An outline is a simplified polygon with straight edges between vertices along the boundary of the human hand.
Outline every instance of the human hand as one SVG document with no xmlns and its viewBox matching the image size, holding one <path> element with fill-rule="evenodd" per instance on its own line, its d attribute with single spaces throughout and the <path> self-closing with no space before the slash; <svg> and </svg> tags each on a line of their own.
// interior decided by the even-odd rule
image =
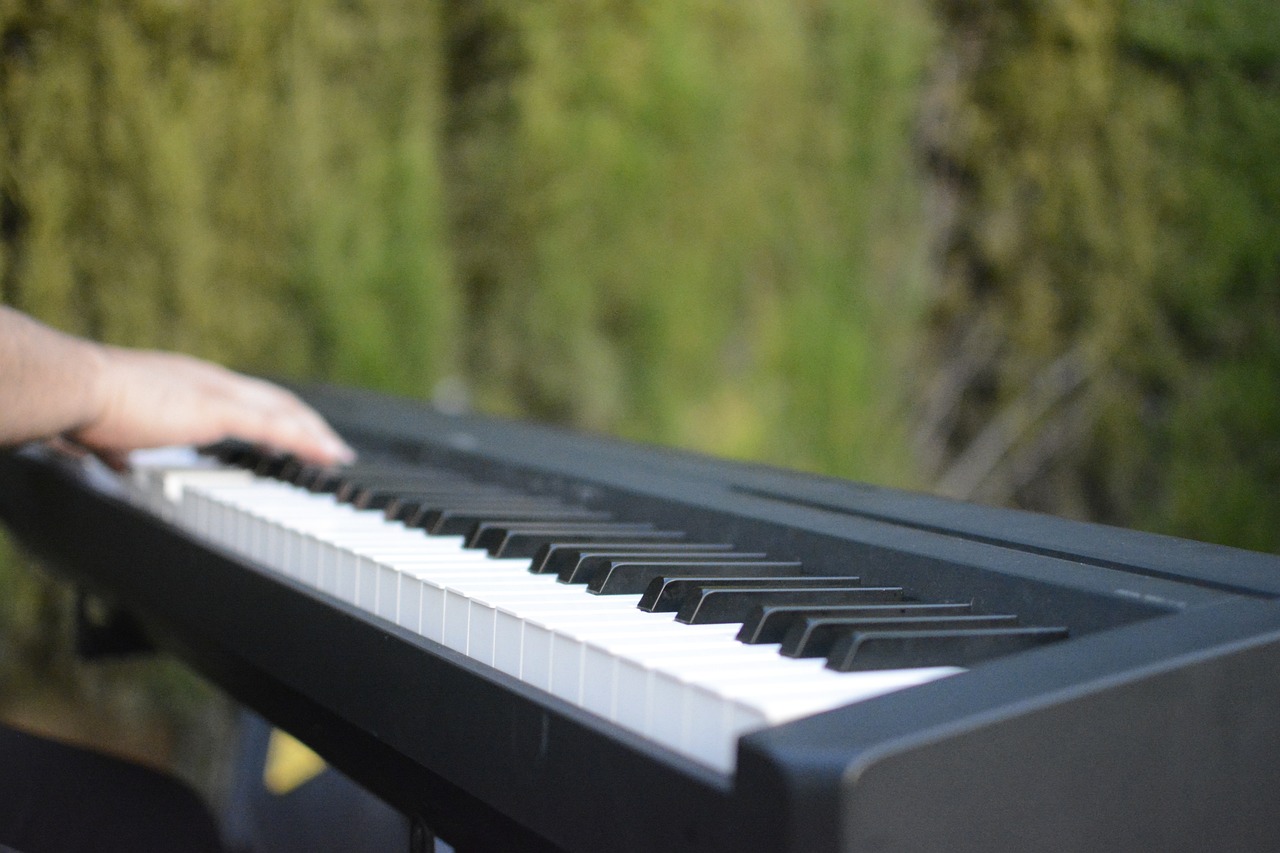
<svg viewBox="0 0 1280 853">
<path fill-rule="evenodd" d="M 66 436 L 119 468 L 127 451 L 149 447 L 182 444 L 202 445 L 233 437 L 291 454 L 316 464 L 342 464 L 354 460 L 354 453 L 313 410 L 288 391 L 266 381 L 244 376 L 213 364 L 180 354 L 101 346 L 92 416 Z"/>
</svg>

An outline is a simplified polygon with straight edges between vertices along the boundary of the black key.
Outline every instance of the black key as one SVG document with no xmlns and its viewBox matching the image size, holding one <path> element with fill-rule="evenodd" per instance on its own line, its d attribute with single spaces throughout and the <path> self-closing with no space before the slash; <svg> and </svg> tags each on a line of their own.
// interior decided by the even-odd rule
<svg viewBox="0 0 1280 853">
<path fill-rule="evenodd" d="M 278 455 L 260 446 L 236 439 L 228 439 L 211 446 L 200 449 L 202 453 L 212 456 L 225 465 L 254 470 L 257 466 L 274 458 Z"/>
<path fill-rule="evenodd" d="M 334 496 L 339 500 L 349 502 L 361 508 L 370 508 L 383 509 L 394 500 L 403 496 L 439 497 L 449 495 L 493 494 L 478 491 L 478 487 L 470 483 L 447 483 L 443 482 L 432 484 L 419 482 L 414 484 L 389 485 L 352 481 L 339 488 Z"/>
<path fill-rule="evenodd" d="M 273 478 L 277 478 L 286 468 L 290 463 L 296 463 L 296 459 L 292 455 L 286 454 L 262 453 L 254 465 L 246 466 L 257 476 Z"/>
<path fill-rule="evenodd" d="M 570 571 L 585 556 L 627 555 L 660 552 L 674 555 L 691 553 L 731 551 L 732 546 L 727 544 L 690 543 L 666 541 L 665 531 L 647 531 L 641 533 L 599 541 L 578 539 L 572 542 L 558 542 L 548 543 L 540 548 L 534 556 L 529 572 L 537 574 L 559 574 Z"/>
<path fill-rule="evenodd" d="M 778 585 L 757 589 L 733 589 L 716 586 L 707 586 L 685 598 L 676 615 L 676 621 L 687 624 L 720 624 L 746 621 L 754 608 L 765 604 L 797 606 L 828 606 L 855 605 L 864 600 L 858 578 L 836 579 L 826 578 L 823 583 L 804 587 L 790 587 Z"/>
<path fill-rule="evenodd" d="M 497 507 L 489 509 L 483 508 L 434 510 L 423 514 L 422 522 L 418 525 L 432 535 L 458 535 L 469 536 L 473 529 L 482 522 L 493 520 L 556 521 L 609 520 L 610 515 L 604 512 L 572 508 L 535 510 L 524 508 L 512 508 Z"/>
<path fill-rule="evenodd" d="M 678 612 L 687 600 L 700 598 L 704 590 L 712 589 L 753 591 L 767 589 L 790 590 L 803 590 L 821 587 L 842 586 L 849 582 L 856 587 L 860 584 L 860 578 L 841 576 L 803 576 L 729 578 L 719 577 L 656 577 L 646 589 L 637 608 L 649 612 Z"/>
<path fill-rule="evenodd" d="M 339 469 L 329 468 L 316 470 L 306 482 L 298 484 L 315 493 L 333 493 L 344 483 L 344 473 Z"/>
<path fill-rule="evenodd" d="M 292 483 L 298 475 L 301 470 L 306 467 L 305 463 L 295 457 L 290 457 L 288 461 L 272 475 L 277 479 L 287 483 Z"/>
<path fill-rule="evenodd" d="M 475 482 L 454 475 L 441 472 L 419 472 L 380 476 L 349 476 L 335 492 L 337 499 L 343 501 L 354 501 L 362 493 L 368 491 L 390 491 L 411 492 L 417 490 L 431 490 L 435 491 L 452 490 L 463 493 L 478 486 Z"/>
<path fill-rule="evenodd" d="M 702 576 L 720 573 L 728 577 L 758 576 L 801 575 L 802 565 L 798 562 L 752 562 L 692 563 L 638 560 L 610 561 L 606 568 L 596 573 L 588 583 L 588 592 L 601 595 L 636 594 L 643 593 L 648 584 L 656 577 L 684 574 Z"/>
<path fill-rule="evenodd" d="M 592 537 L 600 539 L 625 537 L 632 534 L 653 531 L 652 525 L 644 522 L 516 523 L 499 521 L 485 523 L 478 526 L 469 539 L 468 547 L 487 549 L 494 557 L 532 557 L 543 544 Z"/>
<path fill-rule="evenodd" d="M 349 474 L 333 494 L 340 500 L 348 501 L 353 499 L 359 492 L 370 489 L 398 490 L 409 491 L 416 489 L 431 489 L 443 487 L 465 488 L 473 483 L 469 481 L 457 479 L 443 479 L 438 476 L 425 476 L 421 473 L 407 474 L 399 472 L 393 474 L 371 475 Z"/>
<path fill-rule="evenodd" d="M 994 658 L 1033 648 L 1066 638 L 1069 630 L 1059 627 L 1024 627 L 1016 628 L 961 631 L 914 631 L 855 633 L 843 636 L 833 645 L 826 667 L 843 672 L 934 666 L 970 666 Z"/>
<path fill-rule="evenodd" d="M 259 476 L 270 477 L 292 483 L 303 469 L 317 466 L 308 466 L 290 454 L 279 454 L 239 440 L 229 439 L 201 449 L 201 453 L 212 456 L 224 464 L 250 470 Z"/>
<path fill-rule="evenodd" d="M 570 536 L 554 536 L 529 530 L 510 528 L 500 543 L 489 552 L 498 558 L 514 557 L 536 557 L 548 547 L 571 540 L 573 544 L 581 545 L 592 541 L 608 544 L 631 538 L 639 540 L 639 536 L 649 534 L 648 541 L 658 544 L 678 545 L 685 534 L 679 531 L 644 529 L 624 534 L 612 534 L 581 528 Z"/>
<path fill-rule="evenodd" d="M 370 504 L 370 508 L 382 508 L 389 519 L 409 521 L 429 509 L 467 504 L 474 506 L 563 506 L 563 502 L 551 497 L 539 497 L 516 494 L 490 487 L 468 486 L 457 488 L 383 490 L 379 489 L 363 490 L 356 495 L 355 502 L 363 500 Z"/>
<path fill-rule="evenodd" d="M 309 489 L 311 483 L 325 472 L 335 470 L 329 467 L 310 464 L 302 464 L 296 469 L 291 471 L 287 476 L 282 472 L 281 480 L 300 487 Z"/>
<path fill-rule="evenodd" d="M 603 535 L 625 536 L 630 533 L 651 530 L 653 525 L 645 522 L 590 521 L 509 521 L 498 520 L 482 522 L 469 535 L 466 546 L 472 548 L 479 548 L 492 551 L 502 544 L 509 532 L 548 535 L 559 541 L 598 531 Z"/>
<path fill-rule="evenodd" d="M 269 476 L 268 472 L 283 462 L 284 457 L 261 448 L 256 448 L 250 453 L 245 455 L 237 462 L 237 466 L 243 468 L 261 476 Z"/>
<path fill-rule="evenodd" d="M 437 468 L 429 468 L 401 465 L 390 463 L 371 463 L 368 467 L 352 466 L 347 468 L 351 480 L 371 487 L 412 489 L 420 485 L 429 488 L 442 484 L 471 485 L 484 485 L 470 477 L 452 470 Z"/>
<path fill-rule="evenodd" d="M 418 499 L 440 498 L 461 493 L 470 495 L 470 492 L 456 487 L 430 490 L 418 489 L 390 489 L 374 486 L 362 486 L 346 499 L 358 509 L 373 509 L 386 511 L 391 504 L 410 495 Z"/>
<path fill-rule="evenodd" d="M 781 643 L 792 623 L 808 616 L 898 616 L 962 615 L 971 612 L 971 605 L 952 603 L 926 604 L 902 601 L 903 589 L 896 587 L 864 587 L 866 605 L 845 605 L 829 607 L 814 607 L 779 605 L 765 605 L 753 610 L 736 636 L 739 641 L 750 644 Z"/>
<path fill-rule="evenodd" d="M 302 464 L 280 473 L 280 478 L 286 483 L 290 483 L 306 488 L 307 483 L 323 470 L 324 466 L 318 465 L 311 465 L 310 462 L 302 462 Z"/>
<path fill-rule="evenodd" d="M 246 442 L 236 439 L 227 439 L 202 447 L 198 452 L 212 457 L 226 465 L 239 466 L 244 460 L 255 460 L 259 452 L 255 446 Z"/>
<path fill-rule="evenodd" d="M 296 484 L 316 493 L 335 493 L 347 483 L 360 478 L 390 474 L 400 469 L 388 463 L 371 463 L 341 467 L 325 467 L 313 469 L 307 479 Z"/>
<path fill-rule="evenodd" d="M 780 651 L 783 656 L 798 658 L 827 656 L 836 640 L 843 636 L 854 633 L 881 631 L 934 631 L 1016 627 L 1018 620 L 1014 615 L 968 615 L 893 618 L 875 617 L 805 617 L 793 623 L 784 636 Z"/>
<path fill-rule="evenodd" d="M 389 483 L 360 481 L 349 498 L 353 500 L 368 499 L 375 496 L 401 497 L 407 499 L 417 497 L 426 498 L 450 495 L 500 498 L 529 497 L 500 486 L 466 480 L 439 479 L 432 481 L 421 480 L 408 483 Z"/>
<path fill-rule="evenodd" d="M 496 512 L 514 510 L 542 511 L 569 508 L 557 499 L 517 495 L 470 495 L 465 493 L 456 495 L 411 497 L 403 496 L 388 504 L 385 513 L 389 520 L 398 520 L 410 527 L 422 527 L 430 513 L 451 509 L 458 510 L 483 510 Z"/>
<path fill-rule="evenodd" d="M 615 551 L 584 551 L 576 562 L 563 568 L 558 574 L 558 579 L 561 583 L 574 584 L 589 584 L 597 574 L 608 569 L 612 562 L 660 561 L 673 566 L 698 565 L 712 563 L 759 561 L 767 556 L 762 553 L 737 553 L 730 551 L 721 551 L 690 552 L 679 547 L 654 550 L 639 548 L 633 550 L 629 549 L 620 553 Z M 712 575 L 724 573 L 717 571 L 711 571 Z M 673 574 L 688 574 L 682 571 Z"/>
<path fill-rule="evenodd" d="M 335 493 L 345 481 L 346 475 L 342 468 L 327 467 L 323 468 L 315 468 L 305 480 L 298 479 L 295 484 L 314 493 Z"/>
<path fill-rule="evenodd" d="M 453 496 L 424 496 L 419 499 L 407 498 L 398 500 L 389 505 L 385 513 L 389 519 L 402 521 L 408 527 L 423 527 L 431 513 L 447 510 L 488 510 L 496 512 L 520 509 L 536 511 L 566 508 L 564 504 L 556 500 L 515 495 L 473 496 L 464 494 Z"/>
</svg>

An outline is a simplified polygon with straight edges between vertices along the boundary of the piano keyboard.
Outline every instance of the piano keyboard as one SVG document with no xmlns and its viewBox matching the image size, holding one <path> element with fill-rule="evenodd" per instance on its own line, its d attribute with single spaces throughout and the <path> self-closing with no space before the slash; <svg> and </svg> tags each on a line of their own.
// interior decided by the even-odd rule
<svg viewBox="0 0 1280 853">
<path fill-rule="evenodd" d="M 181 528 L 269 570 L 507 674 L 722 773 L 733 773 L 738 738 L 746 733 L 954 674 L 961 667 L 935 664 L 965 658 L 966 649 L 1037 644 L 1065 635 L 1064 629 L 1022 628 L 1012 615 L 974 615 L 967 604 L 905 602 L 901 589 L 860 586 L 856 578 L 805 576 L 799 563 L 739 552 L 724 543 L 687 542 L 684 534 L 486 485 L 441 470 L 364 467 L 345 472 L 318 471 L 231 447 L 222 454 L 231 466 L 178 449 L 138 453 L 132 462 L 136 501 Z"/>
<path fill-rule="evenodd" d="M 37 448 L 0 454 L 0 519 L 61 575 L 135 619 L 150 639 L 325 756 L 331 764 L 461 850 L 778 851 L 1280 850 L 1273 792 L 1280 786 L 1280 558 L 1199 543 L 983 507 L 431 409 L 353 390 L 312 388 L 305 395 L 363 455 L 359 466 L 325 471 L 228 449 L 217 460 L 185 452 L 140 454 L 126 480 Z"/>
</svg>

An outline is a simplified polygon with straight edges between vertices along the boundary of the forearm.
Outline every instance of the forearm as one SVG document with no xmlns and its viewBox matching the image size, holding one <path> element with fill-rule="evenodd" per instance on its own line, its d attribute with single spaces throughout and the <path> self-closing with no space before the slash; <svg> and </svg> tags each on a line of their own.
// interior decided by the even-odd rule
<svg viewBox="0 0 1280 853">
<path fill-rule="evenodd" d="M 0 446 L 61 434 L 88 424 L 101 408 L 102 381 L 104 356 L 101 346 L 53 330 L 5 306 L 0 306 Z"/>
</svg>

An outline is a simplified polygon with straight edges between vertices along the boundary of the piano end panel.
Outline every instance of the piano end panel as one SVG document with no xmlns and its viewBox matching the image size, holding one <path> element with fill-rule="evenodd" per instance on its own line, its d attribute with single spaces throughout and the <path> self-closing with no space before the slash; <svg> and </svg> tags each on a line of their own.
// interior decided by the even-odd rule
<svg viewBox="0 0 1280 853">
<path fill-rule="evenodd" d="M 1129 653 L 1114 661 L 1082 660 L 1073 672 L 1073 652 L 992 667 L 845 708 L 743 739 L 737 783 L 747 849 L 921 853 L 925 851 L 1127 851 L 1280 850 L 1280 820 L 1274 807 L 1280 786 L 1280 607 L 1267 601 L 1180 616 L 1185 654 L 1165 646 L 1144 649 L 1137 630 Z M 1050 671 L 1055 660 L 1076 677 L 1074 687 L 1043 695 L 1036 673 Z"/>
<path fill-rule="evenodd" d="M 734 803 L 735 850 L 765 853 L 828 853 L 842 849 L 834 819 L 840 809 L 841 780 L 850 760 L 856 759 L 848 750 L 832 750 L 823 737 L 782 744 L 774 742 L 768 733 L 746 736 L 739 744 Z"/>
<path fill-rule="evenodd" d="M 1280 640 L 1274 636 L 1245 648 L 1226 651 L 1179 669 L 1125 683 L 872 763 L 847 785 L 842 820 L 848 850 L 919 851 L 1053 850 L 1068 853 L 1110 849 L 1132 851 L 1280 850 L 1280 821 L 1275 810 L 1280 774 Z M 891 814 L 911 817 L 886 820 Z"/>
</svg>

